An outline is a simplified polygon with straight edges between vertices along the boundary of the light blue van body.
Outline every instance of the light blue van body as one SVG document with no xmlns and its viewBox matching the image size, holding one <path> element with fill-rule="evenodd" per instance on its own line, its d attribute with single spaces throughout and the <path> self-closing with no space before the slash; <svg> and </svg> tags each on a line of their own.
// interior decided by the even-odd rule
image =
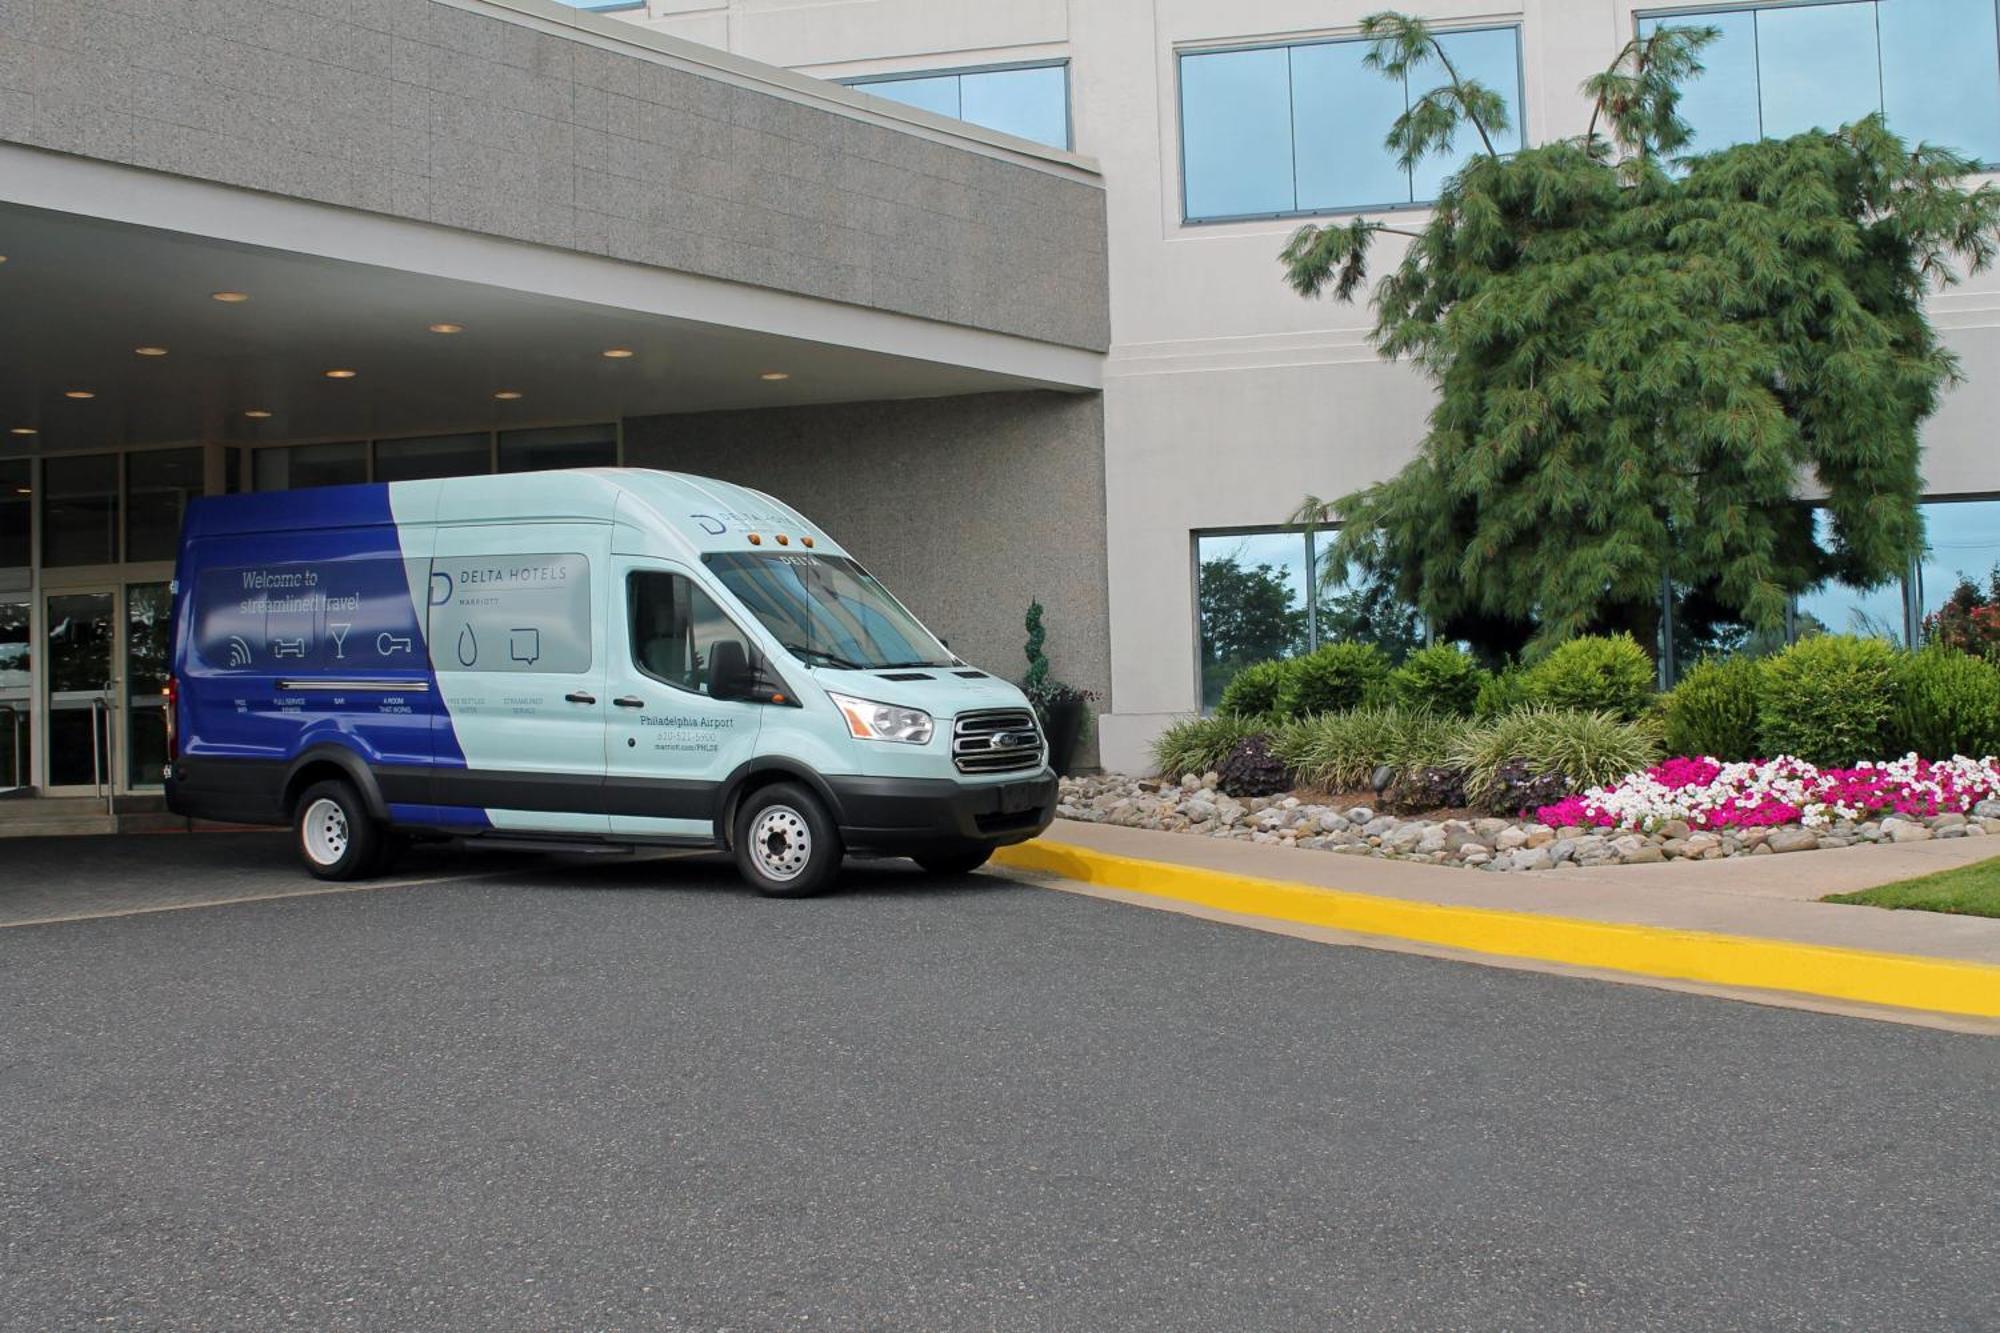
<svg viewBox="0 0 2000 1333">
<path fill-rule="evenodd" d="M 235 822 L 288 823 L 304 790 L 333 776 L 355 784 L 375 821 L 413 834 L 561 842 L 727 846 L 734 809 L 762 783 L 806 783 L 828 809 L 847 851 L 902 854 L 1023 841 L 1052 820 L 1057 789 L 1034 713 L 1017 687 L 953 658 L 819 527 L 768 494 L 692 476 L 636 469 L 591 469 L 326 488 L 195 500 L 186 519 L 175 584 L 174 738 L 166 798 L 176 813 Z M 710 677 L 726 662 L 746 673 L 724 688 Z M 921 665 L 892 660 L 906 649 Z"/>
</svg>

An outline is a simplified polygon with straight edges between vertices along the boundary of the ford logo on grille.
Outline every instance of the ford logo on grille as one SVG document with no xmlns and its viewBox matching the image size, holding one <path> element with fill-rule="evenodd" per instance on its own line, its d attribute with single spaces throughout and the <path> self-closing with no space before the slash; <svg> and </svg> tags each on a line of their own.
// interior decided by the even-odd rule
<svg viewBox="0 0 2000 1333">
<path fill-rule="evenodd" d="M 1020 749 L 1033 747 L 1038 743 L 1036 734 L 1031 731 L 1012 731 L 1010 732 L 999 732 L 992 735 L 989 741 L 990 748 L 996 750 Z"/>
</svg>

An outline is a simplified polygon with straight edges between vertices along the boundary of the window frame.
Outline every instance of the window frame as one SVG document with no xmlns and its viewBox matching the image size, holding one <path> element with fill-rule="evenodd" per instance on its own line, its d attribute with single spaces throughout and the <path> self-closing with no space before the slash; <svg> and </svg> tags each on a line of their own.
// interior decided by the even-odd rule
<svg viewBox="0 0 2000 1333">
<path fill-rule="evenodd" d="M 1068 55 L 1016 61 L 994 62 L 973 65 L 905 70 L 845 76 L 831 81 L 857 92 L 869 93 L 871 85 L 941 78 L 961 79 L 965 76 L 1053 68 L 1061 69 L 1063 84 L 1062 108 L 1063 112 L 1064 140 L 1060 145 L 1043 145 L 1068 152 L 1075 152 L 1075 126 L 1071 61 Z M 993 133 L 1008 133 L 959 117 L 948 117 Z M 961 108 L 964 94 L 960 91 Z"/>
<path fill-rule="evenodd" d="M 1244 52 L 1370 42 L 1355 32 L 1289 40 L 1182 45 L 1172 49 L 1180 225 L 1186 228 L 1248 222 L 1348 216 L 1364 213 L 1428 211 L 1435 206 L 1436 198 L 1395 202 L 1343 204 L 1337 207 L 1226 214 L 1191 215 L 1188 208 L 1187 140 L 1184 73 L 1186 58 Z M 1472 32 L 1511 31 L 1515 34 L 1516 82 L 1514 102 L 1518 118 L 1517 128 L 1523 149 L 1531 145 L 1527 110 L 1525 22 L 1519 19 L 1509 22 L 1469 22 L 1433 27 L 1433 34 L 1441 36 Z M 1292 143 L 1294 197 L 1297 189 L 1296 141 Z M 1288 81 L 1287 104 L 1291 109 L 1294 95 Z M 1811 0 L 1815 3 L 1844 3 L 1852 0 Z M 1228 530 L 1206 530 L 1212 535 L 1227 535 Z"/>
</svg>

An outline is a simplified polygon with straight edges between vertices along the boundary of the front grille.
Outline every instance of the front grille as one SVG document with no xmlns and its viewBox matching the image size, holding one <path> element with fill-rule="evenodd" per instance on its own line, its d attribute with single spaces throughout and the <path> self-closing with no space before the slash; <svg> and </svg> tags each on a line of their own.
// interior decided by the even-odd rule
<svg viewBox="0 0 2000 1333">
<path fill-rule="evenodd" d="M 1043 761 L 1044 743 L 1033 714 L 1026 709 L 997 709 L 962 714 L 954 720 L 951 750 L 955 765 L 962 773 L 987 773 L 1039 768 Z"/>
</svg>

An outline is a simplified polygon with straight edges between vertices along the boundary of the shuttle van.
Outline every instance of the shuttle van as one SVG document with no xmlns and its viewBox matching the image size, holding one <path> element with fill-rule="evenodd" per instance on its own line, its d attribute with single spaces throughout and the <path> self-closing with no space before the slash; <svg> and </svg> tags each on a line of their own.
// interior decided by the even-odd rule
<svg viewBox="0 0 2000 1333">
<path fill-rule="evenodd" d="M 828 887 L 847 853 L 908 856 L 935 873 L 962 873 L 982 865 L 995 847 L 1034 837 L 1052 821 L 1058 789 L 1035 713 L 1017 687 L 959 659 L 831 538 L 792 508 L 755 490 L 692 476 L 639 469 L 590 469 L 323 488 L 200 499 L 189 506 L 176 574 L 167 803 L 176 813 L 215 820 L 292 826 L 307 871 L 335 881 L 378 874 L 410 839 L 470 839 L 542 847 L 663 845 L 727 849 L 748 882 L 769 895 L 802 896 Z"/>
</svg>

